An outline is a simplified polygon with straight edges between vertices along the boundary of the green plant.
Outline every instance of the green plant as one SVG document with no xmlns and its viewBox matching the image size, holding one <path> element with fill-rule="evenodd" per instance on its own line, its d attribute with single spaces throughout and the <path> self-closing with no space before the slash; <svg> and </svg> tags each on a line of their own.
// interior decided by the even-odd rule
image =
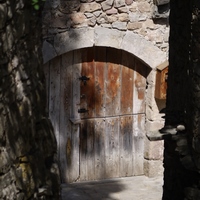
<svg viewBox="0 0 200 200">
<path fill-rule="evenodd" d="M 44 0 L 32 0 L 32 4 L 35 10 L 39 10 L 40 8 L 40 3 L 46 1 Z"/>
</svg>

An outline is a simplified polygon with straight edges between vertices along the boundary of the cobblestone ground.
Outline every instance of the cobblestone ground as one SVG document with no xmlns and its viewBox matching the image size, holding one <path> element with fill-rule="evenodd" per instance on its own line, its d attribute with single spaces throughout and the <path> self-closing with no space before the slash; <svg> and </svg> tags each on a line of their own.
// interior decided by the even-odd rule
<svg viewBox="0 0 200 200">
<path fill-rule="evenodd" d="M 162 200 L 162 195 L 163 177 L 161 176 L 154 178 L 149 178 L 145 176 L 134 176 L 136 177 L 120 178 L 108 180 L 78 183 L 70 184 L 66 185 L 62 185 L 62 200 Z"/>
</svg>

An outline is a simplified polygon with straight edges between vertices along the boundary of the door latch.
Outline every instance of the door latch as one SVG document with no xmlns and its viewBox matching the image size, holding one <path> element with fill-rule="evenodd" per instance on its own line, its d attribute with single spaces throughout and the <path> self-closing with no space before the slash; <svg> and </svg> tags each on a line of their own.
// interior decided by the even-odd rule
<svg viewBox="0 0 200 200">
<path fill-rule="evenodd" d="M 86 108 L 80 108 L 82 109 L 78 109 L 78 113 L 85 113 L 89 111 L 89 110 L 84 109 Z"/>
<path fill-rule="evenodd" d="M 86 85 L 86 80 L 87 82 L 90 78 L 86 76 L 83 76 L 79 77 L 79 80 L 83 81 L 84 85 Z"/>
</svg>

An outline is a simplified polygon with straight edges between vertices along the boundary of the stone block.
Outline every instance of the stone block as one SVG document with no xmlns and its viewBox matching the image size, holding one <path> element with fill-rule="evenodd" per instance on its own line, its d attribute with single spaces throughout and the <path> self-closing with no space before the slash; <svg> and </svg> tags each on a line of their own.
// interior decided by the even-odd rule
<svg viewBox="0 0 200 200">
<path fill-rule="evenodd" d="M 132 31 L 127 31 L 126 34 L 123 39 L 122 45 L 121 45 L 123 49 L 128 51 L 129 52 L 131 51 L 136 56 L 143 60 L 146 64 L 147 62 L 151 68 L 155 68 L 156 67 L 161 63 L 162 63 L 166 60 L 166 56 L 159 48 L 155 46 L 150 42 L 146 40 L 140 36 L 131 32 Z M 152 60 L 152 55 L 154 55 L 153 59 Z M 141 48 L 138 48 L 139 47 Z"/>
<path fill-rule="evenodd" d="M 159 160 L 144 160 L 144 174 L 149 177 L 163 176 L 164 169 L 163 166 L 163 162 Z"/>
<path fill-rule="evenodd" d="M 45 41 L 44 40 L 42 49 L 43 55 L 43 62 L 45 63 L 49 61 L 51 59 L 57 56 L 57 54 L 54 48 L 49 42 Z"/>
<path fill-rule="evenodd" d="M 138 22 L 131 22 L 133 23 L 129 22 L 127 26 L 128 30 L 134 30 L 142 28 L 142 23 Z"/>
<path fill-rule="evenodd" d="M 117 22 L 112 23 L 112 27 L 115 29 L 122 30 L 126 30 L 126 24 L 128 23 L 124 22 L 120 22 L 116 21 Z"/>
<path fill-rule="evenodd" d="M 164 124 L 164 119 L 159 120 L 151 121 L 147 120 L 146 123 L 146 128 L 147 132 L 150 131 L 155 131 L 160 129 L 163 128 Z"/>
<path fill-rule="evenodd" d="M 150 12 L 151 10 L 150 4 L 148 2 L 144 1 L 145 2 L 139 2 L 138 5 L 138 10 L 142 13 L 146 12 Z"/>
<path fill-rule="evenodd" d="M 113 2 L 115 0 L 107 0 L 101 3 L 101 5 L 103 10 L 105 11 L 112 8 Z"/>
<path fill-rule="evenodd" d="M 54 43 L 55 51 L 56 51 L 58 55 L 68 52 L 72 50 L 78 49 L 86 47 L 92 47 L 94 43 L 94 30 L 91 28 L 84 27 L 86 28 L 73 29 L 69 31 L 62 33 L 56 35 L 54 39 Z"/>
<path fill-rule="evenodd" d="M 87 3 L 81 4 L 80 8 L 80 12 L 93 12 L 101 9 L 101 5 L 95 2 L 90 2 L 92 3 Z"/>
<path fill-rule="evenodd" d="M 164 143 L 163 140 L 159 141 L 150 141 L 146 138 L 145 137 L 144 153 L 144 158 L 150 160 L 162 160 L 163 158 Z"/>
<path fill-rule="evenodd" d="M 122 42 L 122 38 L 124 37 L 125 33 L 117 30 L 112 30 L 107 28 L 101 27 L 97 27 L 99 28 L 95 28 L 95 45 L 98 46 L 102 46 L 113 47 L 119 49 L 120 49 L 120 46 Z"/>
</svg>

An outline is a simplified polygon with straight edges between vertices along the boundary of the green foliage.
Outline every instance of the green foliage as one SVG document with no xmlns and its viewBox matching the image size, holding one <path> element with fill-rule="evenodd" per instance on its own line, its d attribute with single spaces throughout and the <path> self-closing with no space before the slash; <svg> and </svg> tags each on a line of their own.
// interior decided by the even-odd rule
<svg viewBox="0 0 200 200">
<path fill-rule="evenodd" d="M 32 0 L 32 4 L 35 10 L 39 10 L 40 8 L 40 3 L 46 1 L 44 0 Z"/>
</svg>

